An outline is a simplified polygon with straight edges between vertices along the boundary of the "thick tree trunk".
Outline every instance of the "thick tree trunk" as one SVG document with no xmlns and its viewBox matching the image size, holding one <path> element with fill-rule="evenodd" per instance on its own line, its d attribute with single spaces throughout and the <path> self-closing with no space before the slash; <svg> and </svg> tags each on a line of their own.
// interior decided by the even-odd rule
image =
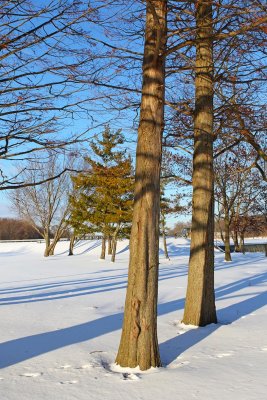
<svg viewBox="0 0 267 400">
<path fill-rule="evenodd" d="M 100 259 L 105 259 L 106 251 L 106 238 L 104 235 L 102 238 L 101 252 Z"/>
<path fill-rule="evenodd" d="M 116 362 L 120 365 L 126 367 L 134 367 L 139 366 L 142 371 L 154 367 L 161 366 L 157 335 L 157 301 L 158 291 L 159 235 L 160 195 L 160 176 L 162 145 L 162 134 L 164 126 L 165 56 L 167 0 L 149 0 L 147 4 L 145 43 L 143 65 L 143 82 L 137 150 L 135 181 L 135 192 L 132 227 L 130 242 L 130 250 L 129 273 L 122 334 Z"/>
<path fill-rule="evenodd" d="M 214 183 L 213 160 L 213 68 L 212 19 L 212 0 L 199 0 L 196 4 L 196 24 L 197 28 L 196 55 L 195 100 L 194 137 L 193 182 L 192 227 L 188 283 L 183 323 L 201 326 L 217 322 L 216 314 L 214 288 Z"/>
<path fill-rule="evenodd" d="M 74 250 L 75 236 L 76 235 L 71 235 L 70 239 L 69 250 L 69 256 L 72 256 L 74 253 L 73 254 Z"/>
<path fill-rule="evenodd" d="M 112 238 L 109 234 L 108 239 L 108 255 L 112 255 Z"/>
<path fill-rule="evenodd" d="M 224 238 L 225 236 L 225 243 L 224 241 L 225 247 L 225 261 L 232 261 L 230 247 L 230 223 L 228 211 L 229 210 L 225 209 L 225 215 L 224 219 L 225 233 Z"/>
</svg>

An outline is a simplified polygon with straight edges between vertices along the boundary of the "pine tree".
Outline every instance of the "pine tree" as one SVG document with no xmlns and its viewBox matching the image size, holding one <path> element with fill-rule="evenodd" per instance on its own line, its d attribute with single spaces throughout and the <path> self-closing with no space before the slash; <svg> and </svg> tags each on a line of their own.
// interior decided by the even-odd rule
<svg viewBox="0 0 267 400">
<path fill-rule="evenodd" d="M 111 236 L 114 250 L 119 233 L 126 225 L 130 223 L 132 215 L 133 189 L 132 166 L 131 158 L 125 155 L 125 152 L 117 149 L 118 145 L 123 144 L 124 138 L 120 130 L 113 133 L 108 125 L 106 126 L 101 138 L 91 144 L 91 148 L 93 152 L 92 157 L 86 157 L 85 161 L 89 169 L 73 177 L 74 186 L 77 194 L 70 199 L 72 207 L 70 222 L 76 232 L 81 234 L 98 232 L 102 232 L 102 244 L 101 259 L 105 259 L 106 249 L 106 239 Z M 113 254 L 113 262 L 115 259 L 115 254 Z"/>
</svg>

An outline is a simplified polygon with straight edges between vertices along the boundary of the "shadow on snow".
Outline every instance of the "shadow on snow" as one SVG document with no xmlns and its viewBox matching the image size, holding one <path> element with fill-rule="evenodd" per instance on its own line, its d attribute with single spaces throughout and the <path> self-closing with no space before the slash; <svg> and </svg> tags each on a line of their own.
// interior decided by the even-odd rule
<svg viewBox="0 0 267 400">
<path fill-rule="evenodd" d="M 0 363 L 1 368 L 7 367 L 60 348 L 89 340 L 112 332 L 120 329 L 122 324 L 123 313 L 118 313 L 74 326 L 54 331 L 42 333 L 8 341 L 0 344 L 0 352 L 1 356 Z M 257 293 L 252 297 L 226 307 L 218 311 L 218 318 L 220 323 L 208 326 L 203 328 L 193 329 L 166 341 L 160 345 L 161 354 L 164 365 L 168 365 L 187 349 L 193 346 L 211 334 L 223 325 L 232 323 L 243 316 L 251 313 L 267 304 L 267 292 L 262 293 Z M 218 288 L 216 294 L 216 299 L 222 299 L 226 296 L 249 286 L 255 286 L 264 284 L 267 280 L 267 273 L 263 273 L 233 282 Z M 158 305 L 158 316 L 167 314 L 183 308 L 184 306 L 184 299 L 180 299 Z M 236 295 L 235 297 L 240 297 L 240 295 Z"/>
</svg>

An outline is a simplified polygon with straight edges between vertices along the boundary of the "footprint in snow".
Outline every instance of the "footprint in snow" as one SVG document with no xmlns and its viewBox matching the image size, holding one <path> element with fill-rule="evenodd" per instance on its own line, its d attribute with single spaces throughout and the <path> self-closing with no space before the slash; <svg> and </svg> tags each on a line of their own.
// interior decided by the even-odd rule
<svg viewBox="0 0 267 400">
<path fill-rule="evenodd" d="M 25 373 L 20 375 L 20 376 L 29 377 L 34 377 L 32 378 L 37 377 L 42 375 L 42 373 L 35 372 L 37 373 Z"/>
<path fill-rule="evenodd" d="M 184 366 L 188 365 L 191 363 L 188 361 L 184 361 L 180 362 L 174 363 L 169 366 L 169 368 L 173 369 L 180 368 Z"/>
<path fill-rule="evenodd" d="M 69 381 L 64 381 L 58 382 L 61 384 L 75 384 L 79 382 L 76 380 L 67 380 Z"/>
<path fill-rule="evenodd" d="M 87 363 L 89 364 L 85 364 L 76 368 L 77 369 L 81 370 L 90 369 L 95 367 L 97 366 L 92 363 Z"/>
<path fill-rule="evenodd" d="M 122 373 L 122 379 L 124 380 L 128 380 L 135 381 L 140 380 L 140 378 L 137 374 L 129 373 Z"/>
</svg>

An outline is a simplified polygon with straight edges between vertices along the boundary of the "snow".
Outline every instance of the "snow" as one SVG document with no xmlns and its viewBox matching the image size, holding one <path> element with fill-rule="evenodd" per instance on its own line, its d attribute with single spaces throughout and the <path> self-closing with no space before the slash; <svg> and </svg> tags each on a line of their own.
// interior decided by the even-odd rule
<svg viewBox="0 0 267 400">
<path fill-rule="evenodd" d="M 68 257 L 68 242 L 59 243 L 55 257 L 43 258 L 43 243 L 0 243 L 1 278 L 0 284 L 1 325 L 0 338 L 0 400 L 70 400 L 74 399 L 85 400 L 122 400 L 135 399 L 152 400 L 171 399 L 188 400 L 193 399 L 204 400 L 265 400 L 267 389 L 266 375 L 267 355 L 267 263 L 263 253 L 232 254 L 233 262 L 224 264 L 224 254 L 216 251 L 216 269 L 215 273 L 217 310 L 219 323 L 202 328 L 197 328 L 181 324 L 187 280 L 189 245 L 188 240 L 168 238 L 171 261 L 164 260 L 163 245 L 160 251 L 160 269 L 158 333 L 163 367 L 142 372 L 138 369 L 126 369 L 114 364 L 120 338 L 125 292 L 127 282 L 128 244 L 125 240 L 119 243 L 116 263 L 99 260 L 100 241 L 89 241 L 77 243 L 74 256 Z"/>
</svg>

